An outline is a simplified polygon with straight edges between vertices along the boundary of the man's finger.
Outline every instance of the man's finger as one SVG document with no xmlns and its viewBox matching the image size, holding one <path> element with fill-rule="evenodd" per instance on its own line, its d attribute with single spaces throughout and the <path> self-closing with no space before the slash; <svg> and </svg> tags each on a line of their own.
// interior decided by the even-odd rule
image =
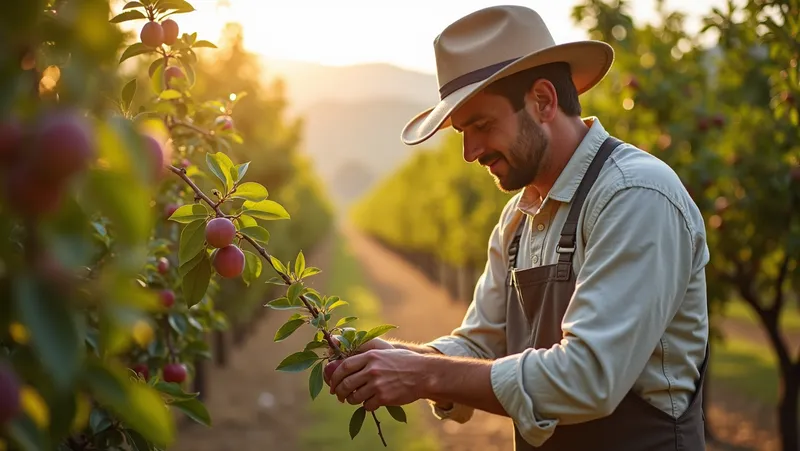
<svg viewBox="0 0 800 451">
<path fill-rule="evenodd" d="M 346 399 L 349 404 L 354 405 L 358 405 L 373 397 L 377 392 L 377 387 L 372 381 L 368 381 L 368 382 L 360 387 L 356 390 L 351 393 Z"/>
<path fill-rule="evenodd" d="M 335 392 L 340 402 L 342 402 L 356 390 L 362 390 L 369 381 L 369 375 L 364 371 L 359 371 L 344 378 L 340 384 L 336 387 Z"/>
<path fill-rule="evenodd" d="M 343 360 L 341 364 L 336 369 L 331 376 L 330 384 L 331 388 L 331 393 L 335 393 L 337 387 L 345 377 L 360 370 L 365 367 L 370 357 L 369 353 L 365 353 L 349 357 Z"/>
</svg>

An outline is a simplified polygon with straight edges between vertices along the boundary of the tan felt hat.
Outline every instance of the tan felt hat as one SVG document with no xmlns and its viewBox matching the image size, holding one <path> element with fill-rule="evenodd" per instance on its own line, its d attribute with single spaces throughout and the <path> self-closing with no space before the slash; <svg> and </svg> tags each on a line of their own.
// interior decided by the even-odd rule
<svg viewBox="0 0 800 451">
<path fill-rule="evenodd" d="M 498 79 L 534 67 L 555 62 L 569 62 L 574 83 L 579 94 L 584 93 L 601 81 L 611 68 L 615 53 L 610 45 L 602 41 L 588 40 L 556 45 L 550 32 L 539 14 L 527 7 L 502 5 L 478 10 L 452 23 L 435 39 L 434 44 L 440 100 L 436 105 L 420 113 L 406 124 L 401 134 L 402 141 L 408 145 L 418 144 L 430 138 L 439 130 L 450 126 L 450 116 L 453 111 L 482 89 Z"/>
</svg>

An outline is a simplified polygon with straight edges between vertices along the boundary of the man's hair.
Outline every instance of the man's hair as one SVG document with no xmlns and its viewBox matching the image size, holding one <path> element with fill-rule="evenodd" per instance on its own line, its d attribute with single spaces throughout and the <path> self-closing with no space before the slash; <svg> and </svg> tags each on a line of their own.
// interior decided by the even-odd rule
<svg viewBox="0 0 800 451">
<path fill-rule="evenodd" d="M 497 80 L 485 88 L 486 93 L 503 96 L 508 99 L 515 111 L 521 110 L 524 106 L 524 97 L 536 81 L 540 79 L 545 79 L 553 83 L 558 99 L 558 106 L 568 116 L 580 116 L 582 109 L 578 97 L 577 90 L 572 80 L 570 67 L 568 63 L 556 62 L 524 70 Z"/>
</svg>

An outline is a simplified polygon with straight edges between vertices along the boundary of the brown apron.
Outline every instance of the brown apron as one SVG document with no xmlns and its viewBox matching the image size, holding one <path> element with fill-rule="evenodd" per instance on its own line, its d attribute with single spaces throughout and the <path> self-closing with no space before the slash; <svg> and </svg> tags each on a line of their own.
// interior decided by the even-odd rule
<svg viewBox="0 0 800 451">
<path fill-rule="evenodd" d="M 610 136 L 600 148 L 578 188 L 557 246 L 559 258 L 556 264 L 526 269 L 516 269 L 516 256 L 525 220 L 520 221 L 509 249 L 509 284 L 513 289 L 508 290 L 506 337 L 509 354 L 519 353 L 528 348 L 548 348 L 562 340 L 561 322 L 574 291 L 576 278 L 572 265 L 579 215 L 587 194 L 596 180 L 606 159 L 621 142 Z M 704 415 L 702 409 L 702 389 L 708 357 L 708 346 L 706 356 L 702 364 L 695 394 L 686 411 L 676 419 L 629 391 L 615 411 L 609 416 L 582 423 L 557 426 L 552 436 L 540 447 L 536 448 L 524 440 L 514 424 L 515 451 L 532 450 L 575 451 L 598 450 L 631 451 L 674 451 L 678 450 L 697 451 L 705 450 L 704 427 Z"/>
</svg>

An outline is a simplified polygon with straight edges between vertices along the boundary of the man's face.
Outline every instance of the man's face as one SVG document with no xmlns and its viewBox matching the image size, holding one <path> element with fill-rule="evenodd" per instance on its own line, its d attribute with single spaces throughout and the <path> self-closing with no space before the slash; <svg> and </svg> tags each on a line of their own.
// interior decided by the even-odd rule
<svg viewBox="0 0 800 451">
<path fill-rule="evenodd" d="M 480 92 L 454 112 L 451 118 L 454 128 L 463 134 L 464 159 L 468 162 L 477 161 L 491 173 L 498 187 L 505 192 L 518 190 L 532 183 L 540 173 L 549 141 L 543 128 L 537 124 L 525 109 L 515 112 L 508 100 L 501 96 Z"/>
</svg>

